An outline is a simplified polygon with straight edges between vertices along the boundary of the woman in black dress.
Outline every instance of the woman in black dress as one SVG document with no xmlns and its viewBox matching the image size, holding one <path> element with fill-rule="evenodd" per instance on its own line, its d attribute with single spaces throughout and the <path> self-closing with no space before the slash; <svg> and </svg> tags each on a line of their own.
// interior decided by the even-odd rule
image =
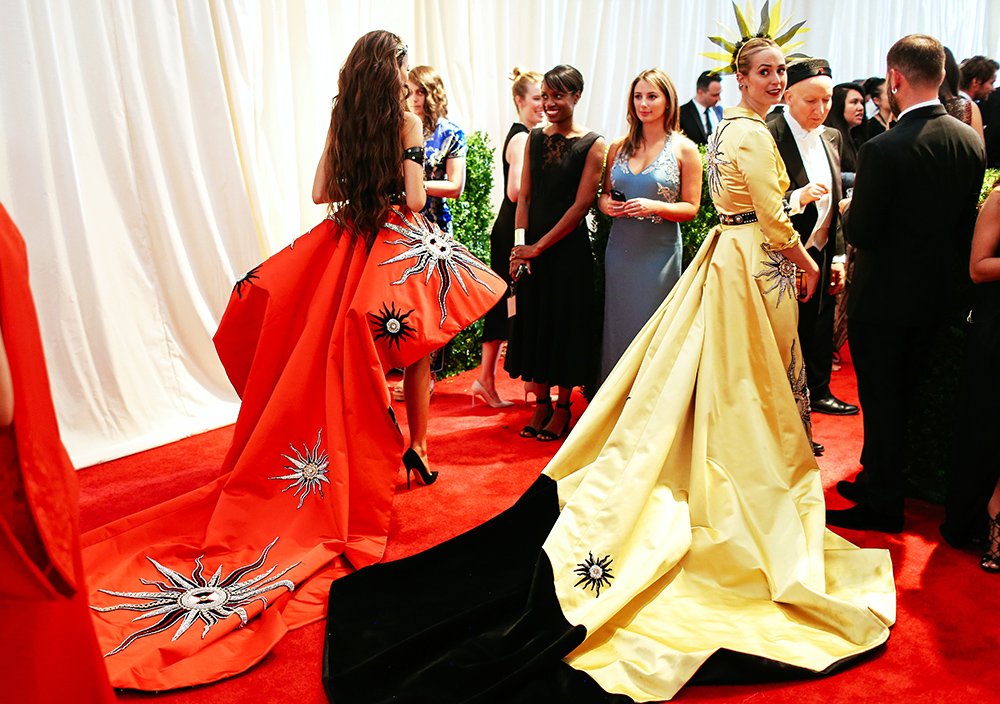
<svg viewBox="0 0 1000 704">
<path fill-rule="evenodd" d="M 491 267 L 510 287 L 509 256 L 514 243 L 514 216 L 520 190 L 522 165 L 528 133 L 543 121 L 540 84 L 542 80 L 542 74 L 515 67 L 511 73 L 513 98 L 519 120 L 512 124 L 504 143 L 501 153 L 504 184 L 504 198 L 491 233 L 490 246 Z M 503 299 L 484 316 L 482 339 L 482 358 L 479 376 L 472 384 L 471 392 L 473 406 L 478 395 L 492 408 L 507 408 L 513 404 L 500 398 L 495 387 L 495 376 L 501 348 L 509 333 L 508 303 Z"/>
<path fill-rule="evenodd" d="M 522 229 L 525 239 L 511 250 L 510 272 L 513 277 L 523 265 L 525 273 L 518 280 L 516 302 L 517 310 L 512 322 L 505 368 L 512 376 L 536 383 L 536 406 L 529 424 L 522 429 L 521 436 L 553 441 L 566 434 L 570 421 L 570 395 L 572 388 L 594 378 L 596 353 L 591 327 L 593 323 L 593 259 L 585 218 L 597 194 L 605 148 L 604 139 L 575 122 L 574 111 L 585 85 L 579 70 L 564 64 L 546 72 L 542 85 L 542 100 L 549 126 L 532 130 L 525 153 L 520 192 L 515 221 L 515 243 Z M 549 395 L 551 385 L 560 387 L 555 410 Z"/>
<path fill-rule="evenodd" d="M 940 531 L 948 543 L 959 548 L 984 535 L 987 542 L 980 566 L 987 572 L 1000 573 L 1000 457 L 996 450 L 996 429 L 1000 423 L 1000 414 L 996 402 L 1000 392 L 1000 379 L 995 370 L 1000 355 L 1000 179 L 980 209 L 971 249 L 970 275 L 975 284 L 975 296 L 970 318 L 971 325 L 963 379 L 960 388 L 958 439 L 954 464 L 950 473 L 946 501 L 946 519 Z"/>
</svg>

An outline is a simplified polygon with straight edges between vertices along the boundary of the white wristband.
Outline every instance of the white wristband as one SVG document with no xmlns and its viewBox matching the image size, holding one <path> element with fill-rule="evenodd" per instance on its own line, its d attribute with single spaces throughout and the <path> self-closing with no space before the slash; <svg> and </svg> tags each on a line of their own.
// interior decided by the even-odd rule
<svg viewBox="0 0 1000 704">
<path fill-rule="evenodd" d="M 525 244 L 525 228 L 516 228 L 514 232 L 514 246 L 521 246 Z"/>
</svg>

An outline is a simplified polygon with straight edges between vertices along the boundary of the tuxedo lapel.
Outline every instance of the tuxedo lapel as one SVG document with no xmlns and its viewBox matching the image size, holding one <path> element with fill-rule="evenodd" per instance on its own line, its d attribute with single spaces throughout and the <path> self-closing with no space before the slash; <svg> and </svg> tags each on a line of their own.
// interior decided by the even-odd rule
<svg viewBox="0 0 1000 704">
<path fill-rule="evenodd" d="M 783 161 L 790 180 L 790 189 L 794 190 L 805 186 L 809 183 L 799 149 L 791 130 L 786 120 L 782 118 L 776 121 L 775 125 L 777 134 L 776 144 Z"/>
<path fill-rule="evenodd" d="M 822 135 L 822 142 L 830 165 L 832 186 L 831 190 L 832 194 L 832 201 L 834 205 L 834 218 L 837 214 L 836 206 L 842 198 L 842 188 L 840 158 L 839 153 L 833 143 L 833 137 L 830 129 L 825 129 Z"/>
</svg>

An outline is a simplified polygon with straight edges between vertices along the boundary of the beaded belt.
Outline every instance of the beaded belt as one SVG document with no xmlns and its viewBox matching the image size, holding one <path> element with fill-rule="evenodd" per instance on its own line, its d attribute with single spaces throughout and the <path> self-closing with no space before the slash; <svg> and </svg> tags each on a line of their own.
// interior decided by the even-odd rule
<svg viewBox="0 0 1000 704">
<path fill-rule="evenodd" d="M 751 211 L 733 215 L 728 215 L 723 213 L 719 213 L 719 219 L 721 224 L 726 225 L 740 225 L 754 223 L 758 221 L 755 211 Z"/>
</svg>

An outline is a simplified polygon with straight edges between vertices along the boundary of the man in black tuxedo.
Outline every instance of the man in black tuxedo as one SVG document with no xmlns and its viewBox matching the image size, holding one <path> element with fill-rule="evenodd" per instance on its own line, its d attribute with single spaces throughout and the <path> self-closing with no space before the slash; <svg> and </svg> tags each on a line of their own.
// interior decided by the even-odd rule
<svg viewBox="0 0 1000 704">
<path fill-rule="evenodd" d="M 798 331 L 810 395 L 811 412 L 835 415 L 850 415 L 859 413 L 859 408 L 835 398 L 830 390 L 833 355 L 833 334 L 836 303 L 834 297 L 843 286 L 845 246 L 839 228 L 839 214 L 836 206 L 841 198 L 840 131 L 823 127 L 831 106 L 833 87 L 832 73 L 829 64 L 821 59 L 807 59 L 789 65 L 787 70 L 786 111 L 767 123 L 789 176 L 790 186 L 786 196 L 791 208 L 791 221 L 807 250 L 820 268 L 822 284 L 810 301 L 799 303 Z M 814 442 L 814 453 L 819 454 L 823 448 Z"/>
<path fill-rule="evenodd" d="M 695 98 L 680 107 L 680 126 L 682 131 L 693 141 L 698 144 L 706 144 L 712 131 L 722 119 L 722 108 L 718 105 L 721 94 L 721 78 L 716 74 L 706 71 L 701 74 L 697 80 Z"/>
<path fill-rule="evenodd" d="M 845 204 L 843 227 L 847 239 L 858 250 L 848 303 L 848 333 L 864 417 L 863 470 L 853 482 L 839 482 L 837 491 L 858 505 L 842 511 L 826 511 L 829 525 L 900 533 L 904 523 L 902 483 L 905 435 L 914 378 L 944 315 L 947 295 L 942 278 L 955 254 L 971 240 L 985 167 L 984 144 L 973 129 L 948 115 L 936 96 L 944 75 L 944 52 L 940 42 L 926 35 L 910 35 L 896 42 L 888 52 L 888 97 L 898 120 L 896 126 L 866 142 L 860 150 L 854 198 Z"/>
</svg>

